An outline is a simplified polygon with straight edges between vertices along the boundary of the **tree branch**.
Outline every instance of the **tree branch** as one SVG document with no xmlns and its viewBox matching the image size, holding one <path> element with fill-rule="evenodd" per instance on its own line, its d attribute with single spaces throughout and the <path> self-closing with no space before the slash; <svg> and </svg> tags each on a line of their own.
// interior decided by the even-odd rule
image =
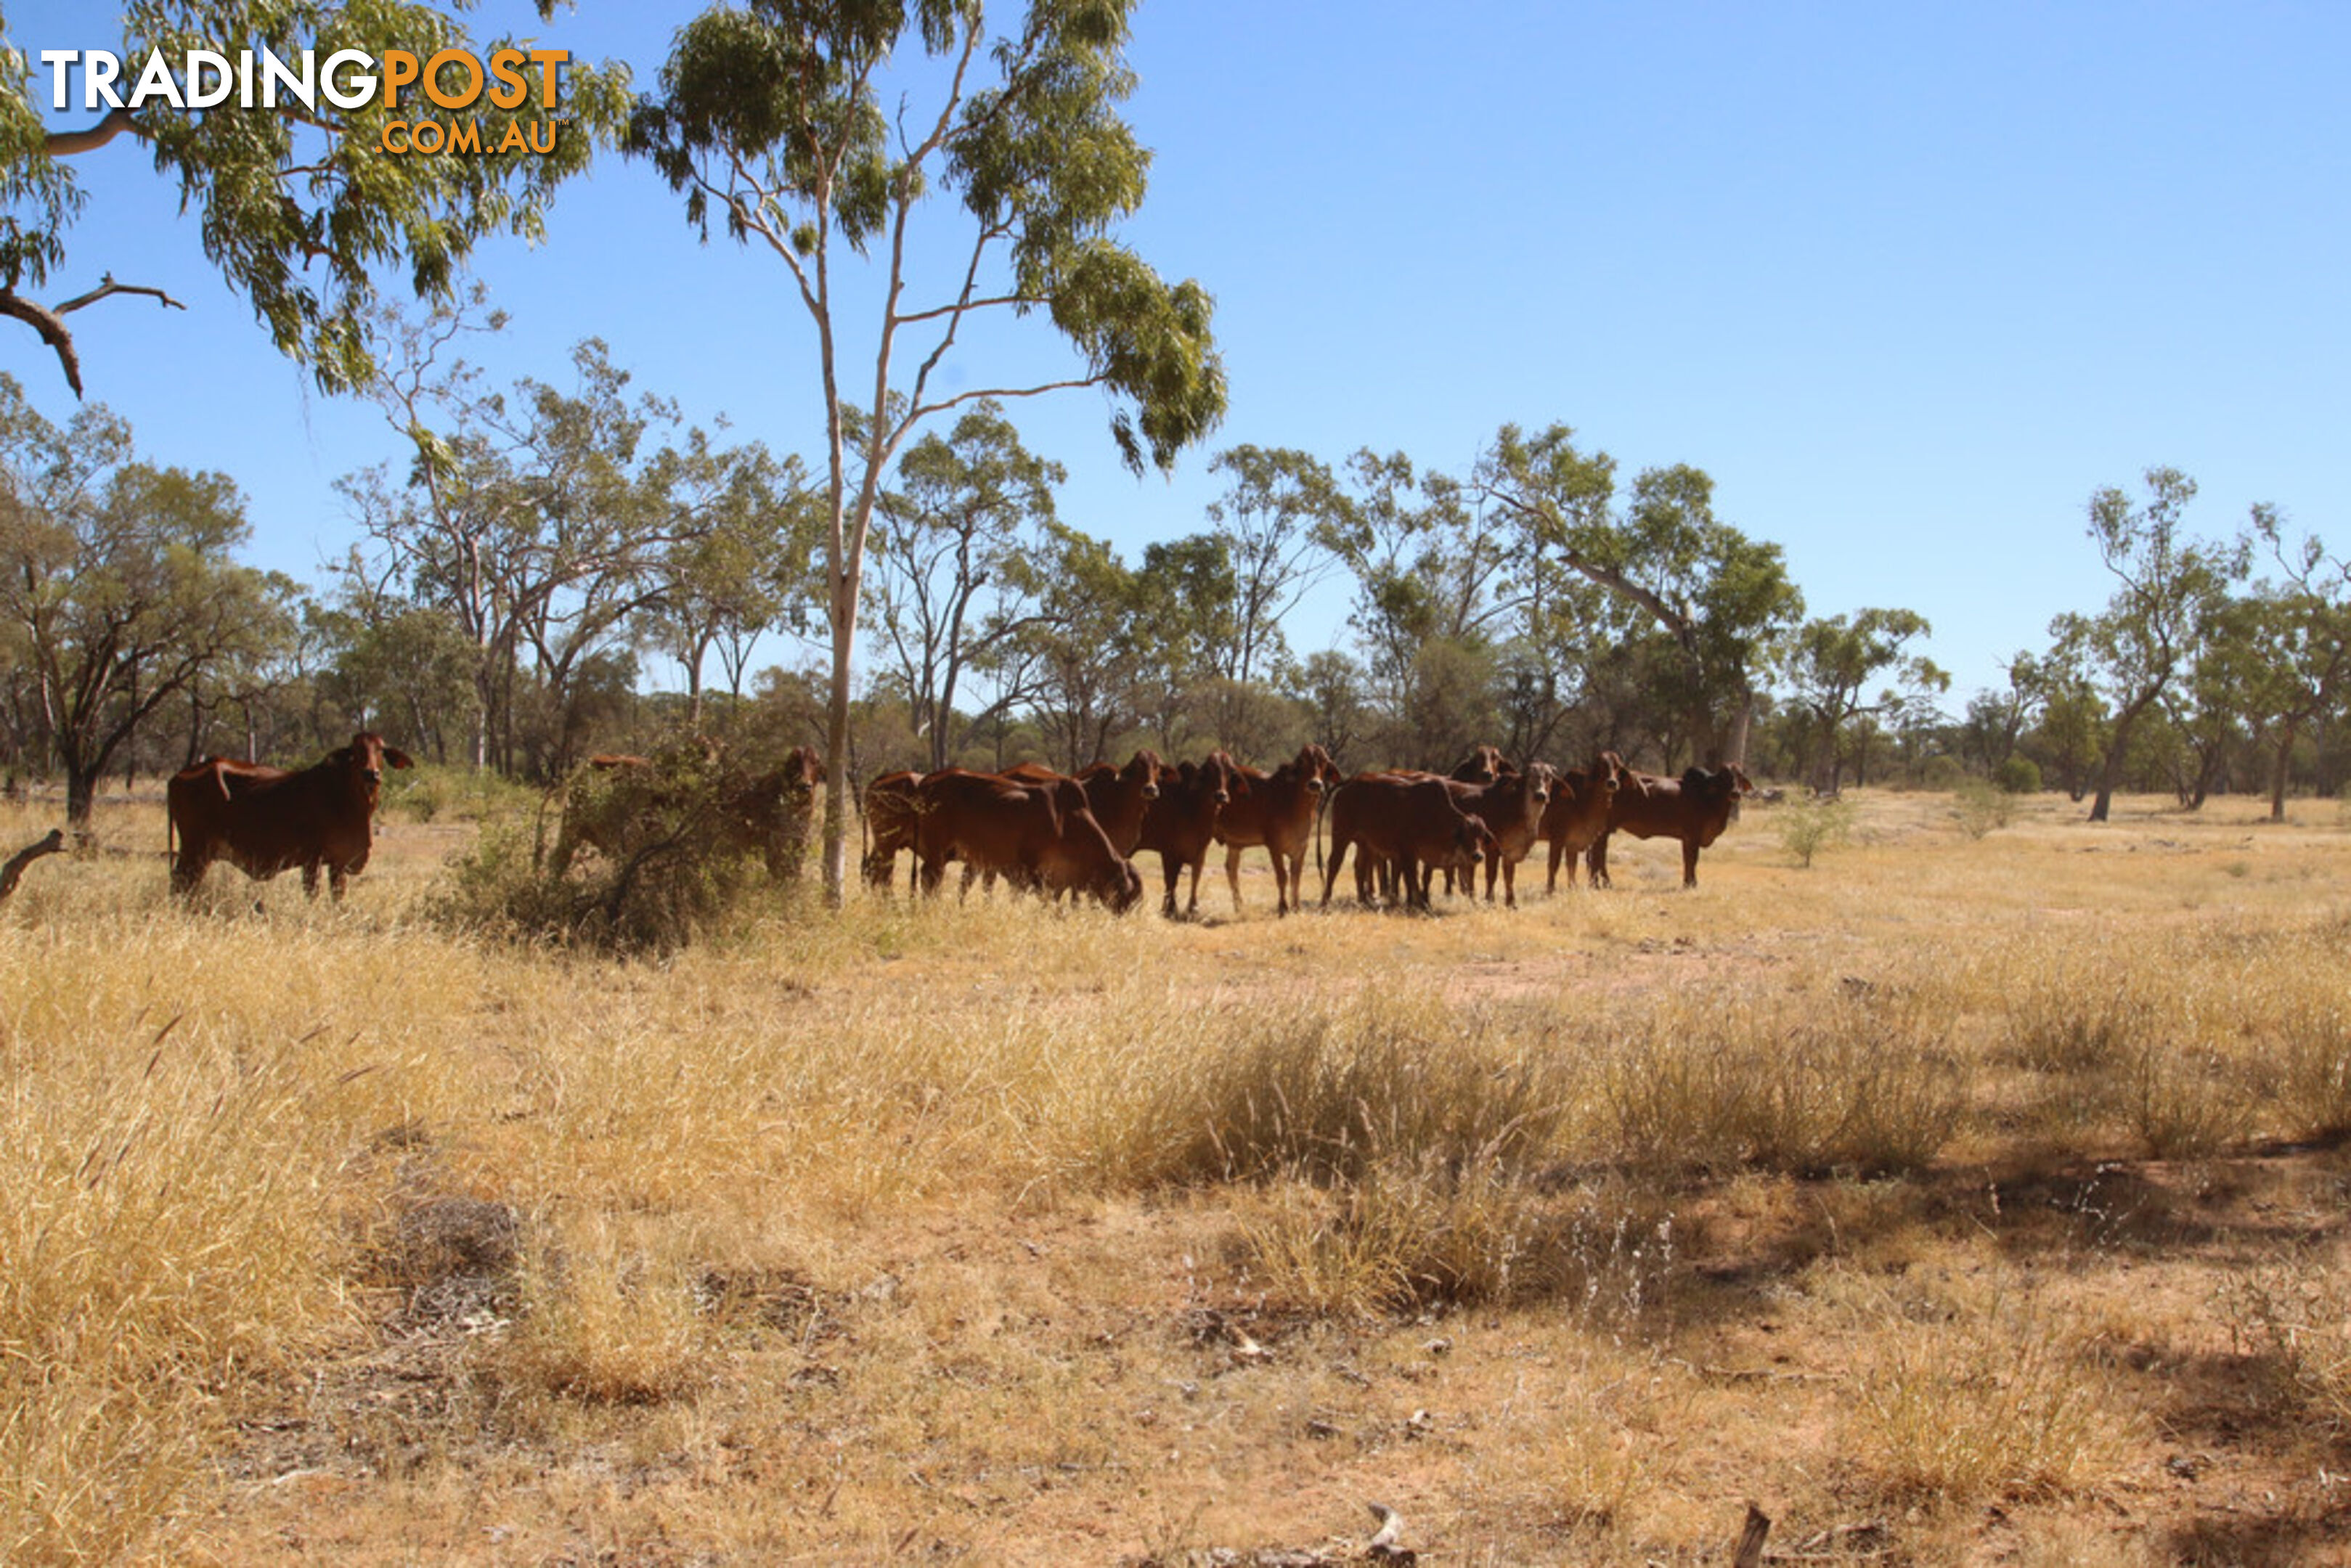
<svg viewBox="0 0 2351 1568">
<path fill-rule="evenodd" d="M 126 132 L 144 137 L 146 132 L 128 108 L 111 109 L 96 125 L 82 131 L 48 132 L 45 138 L 44 150 L 50 158 L 70 156 L 94 150 L 109 143 Z"/>
<path fill-rule="evenodd" d="M 52 308 L 21 297 L 11 287 L 0 287 L 0 315 L 10 316 L 31 326 L 56 354 L 69 386 L 78 400 L 84 393 L 78 355 L 71 335 L 60 317 L 115 294 L 141 294 L 153 297 L 170 308 L 185 309 L 185 306 L 159 288 L 118 284 L 109 273 L 99 287 Z"/>
<path fill-rule="evenodd" d="M 132 294 L 154 298 L 167 308 L 185 309 L 186 306 L 159 287 L 119 284 L 110 273 L 103 274 L 100 286 L 71 299 L 60 303 L 54 308 L 55 313 L 60 316 L 84 308 L 99 300 L 117 294 Z"/>
</svg>

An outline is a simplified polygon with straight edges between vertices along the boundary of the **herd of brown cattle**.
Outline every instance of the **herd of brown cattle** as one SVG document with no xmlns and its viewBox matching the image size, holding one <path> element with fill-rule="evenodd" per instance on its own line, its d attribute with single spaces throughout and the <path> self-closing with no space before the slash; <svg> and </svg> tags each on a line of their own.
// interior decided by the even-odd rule
<svg viewBox="0 0 2351 1568">
<path fill-rule="evenodd" d="M 1222 843 L 1234 906 L 1240 907 L 1243 852 L 1261 846 L 1273 862 L 1280 915 L 1304 905 L 1306 853 L 1327 816 L 1331 846 L 1321 891 L 1324 908 L 1352 851 L 1358 902 L 1426 909 L 1437 873 L 1471 894 L 1482 863 L 1489 903 L 1499 879 L 1505 902 L 1515 906 L 1516 867 L 1541 843 L 1549 843 L 1549 891 L 1556 891 L 1561 865 L 1583 853 L 1593 885 L 1607 884 L 1607 843 L 1614 832 L 1680 841 L 1685 885 L 1695 886 L 1698 852 L 1717 841 L 1751 785 L 1739 768 L 1689 768 L 1677 779 L 1635 772 L 1608 752 L 1583 769 L 1511 765 L 1495 747 L 1480 747 L 1447 775 L 1408 770 L 1367 771 L 1343 780 L 1325 748 L 1312 744 L 1270 772 L 1240 764 L 1223 752 L 1170 766 L 1146 748 L 1122 768 L 1102 761 L 1071 777 L 1031 762 L 996 775 L 962 769 L 883 773 L 864 789 L 865 879 L 879 891 L 893 885 L 898 854 L 912 852 L 914 885 L 935 894 L 949 862 L 963 862 L 963 884 L 1002 877 L 1018 889 L 1094 898 L 1116 912 L 1133 907 L 1144 890 L 1133 856 L 1155 852 L 1164 877 L 1163 913 L 1176 915 L 1178 881 L 1191 873 L 1183 914 L 1196 915 L 1199 879 L 1212 846 Z M 298 773 L 214 757 L 175 774 L 166 788 L 174 891 L 191 894 L 213 861 L 225 859 L 259 879 L 298 866 L 312 894 L 322 867 L 335 896 L 368 862 L 383 768 L 409 768 L 407 755 L 364 731 L 320 762 Z M 715 802 L 720 841 L 763 857 L 778 880 L 797 875 L 805 853 L 820 759 L 803 747 L 775 771 L 726 789 Z M 600 790 L 571 790 L 550 867 L 559 875 L 583 844 L 611 857 L 632 853 L 672 789 L 645 758 L 591 758 Z"/>
<path fill-rule="evenodd" d="M 1327 814 L 1330 842 L 1320 902 L 1326 908 L 1350 852 L 1354 854 L 1358 902 L 1426 909 L 1437 873 L 1471 893 L 1481 863 L 1489 903 L 1500 881 L 1506 904 L 1515 906 L 1516 867 L 1542 841 L 1550 845 L 1548 889 L 1556 891 L 1562 862 L 1582 852 L 1593 885 L 1607 884 L 1606 845 L 1614 831 L 1681 842 L 1684 885 L 1696 885 L 1698 852 L 1717 841 L 1751 785 L 1738 768 L 1690 768 L 1677 779 L 1637 773 L 1606 752 L 1586 768 L 1515 768 L 1492 747 L 1480 747 L 1446 776 L 1410 770 L 1368 771 L 1343 780 L 1325 748 L 1311 744 L 1271 773 L 1244 766 L 1219 750 L 1198 763 L 1168 764 L 1144 749 L 1122 768 L 1102 761 L 1071 777 L 1029 763 L 996 775 L 960 769 L 883 773 L 864 790 L 865 878 L 877 890 L 893 885 L 899 853 L 912 852 L 914 886 L 935 894 L 950 860 L 964 862 L 964 885 L 981 876 L 1053 895 L 1091 895 L 1121 911 L 1142 896 L 1134 855 L 1155 851 L 1164 876 L 1163 914 L 1176 915 L 1178 882 L 1190 871 L 1184 915 L 1196 914 L 1198 881 L 1211 845 L 1222 843 L 1235 908 L 1241 906 L 1239 869 L 1245 849 L 1263 846 L 1274 864 L 1278 914 L 1303 905 L 1306 850 Z"/>
</svg>

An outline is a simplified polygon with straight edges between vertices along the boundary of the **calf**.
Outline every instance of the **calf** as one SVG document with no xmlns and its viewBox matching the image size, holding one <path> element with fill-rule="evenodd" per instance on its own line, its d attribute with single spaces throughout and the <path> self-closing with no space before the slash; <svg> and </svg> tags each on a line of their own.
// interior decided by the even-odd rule
<svg viewBox="0 0 2351 1568">
<path fill-rule="evenodd" d="M 191 895 L 213 862 L 225 859 L 258 881 L 299 865 L 306 894 L 315 896 L 320 867 L 326 869 L 332 898 L 341 899 L 348 877 L 364 869 L 371 854 L 372 823 L 384 768 L 408 768 L 412 759 L 373 732 L 361 732 L 313 766 L 297 772 L 213 757 L 182 770 L 167 781 L 167 850 L 177 840 L 170 882 L 175 894 Z"/>
</svg>

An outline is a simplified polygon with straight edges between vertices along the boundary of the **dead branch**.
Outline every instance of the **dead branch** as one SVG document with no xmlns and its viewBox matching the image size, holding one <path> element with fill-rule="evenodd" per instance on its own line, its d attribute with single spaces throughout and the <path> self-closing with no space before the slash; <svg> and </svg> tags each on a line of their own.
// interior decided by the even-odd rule
<svg viewBox="0 0 2351 1568">
<path fill-rule="evenodd" d="M 0 866 L 0 904 L 5 904 L 13 894 L 26 868 L 35 861 L 47 855 L 63 852 L 65 848 L 62 830 L 53 829 L 46 837 L 18 852 Z"/>
<path fill-rule="evenodd" d="M 168 308 L 184 309 L 186 306 L 159 287 L 120 284 L 110 273 L 103 274 L 100 287 L 56 306 L 53 310 L 59 316 L 83 308 L 115 294 L 142 295 L 156 298 Z"/>
<path fill-rule="evenodd" d="M 78 399 L 84 392 L 78 358 L 71 335 L 60 317 L 116 294 L 136 294 L 157 298 L 165 307 L 183 309 L 187 308 L 159 287 L 119 284 L 110 272 L 98 287 L 52 308 L 24 298 L 9 287 L 0 287 L 0 313 L 27 323 L 56 353 L 69 386 Z"/>
<path fill-rule="evenodd" d="M 21 298 L 11 288 L 0 288 L 0 315 L 11 316 L 30 325 L 57 355 L 69 386 L 78 399 L 83 392 L 78 359 L 69 332 L 54 312 L 34 301 Z"/>
</svg>

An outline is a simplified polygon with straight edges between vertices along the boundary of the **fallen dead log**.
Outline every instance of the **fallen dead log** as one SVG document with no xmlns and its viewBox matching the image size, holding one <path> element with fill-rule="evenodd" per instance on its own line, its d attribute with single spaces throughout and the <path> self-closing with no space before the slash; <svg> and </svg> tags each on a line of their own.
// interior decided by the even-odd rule
<svg viewBox="0 0 2351 1568">
<path fill-rule="evenodd" d="M 13 894 L 26 868 L 35 861 L 47 855 L 63 852 L 65 846 L 62 830 L 53 829 L 46 837 L 18 852 L 0 866 L 0 904 L 4 904 Z"/>
<path fill-rule="evenodd" d="M 1764 1559 L 1764 1547 L 1772 1521 L 1752 1500 L 1748 1503 L 1744 1528 L 1736 1548 L 1733 1559 L 1733 1568 L 1761 1568 Z"/>
</svg>

